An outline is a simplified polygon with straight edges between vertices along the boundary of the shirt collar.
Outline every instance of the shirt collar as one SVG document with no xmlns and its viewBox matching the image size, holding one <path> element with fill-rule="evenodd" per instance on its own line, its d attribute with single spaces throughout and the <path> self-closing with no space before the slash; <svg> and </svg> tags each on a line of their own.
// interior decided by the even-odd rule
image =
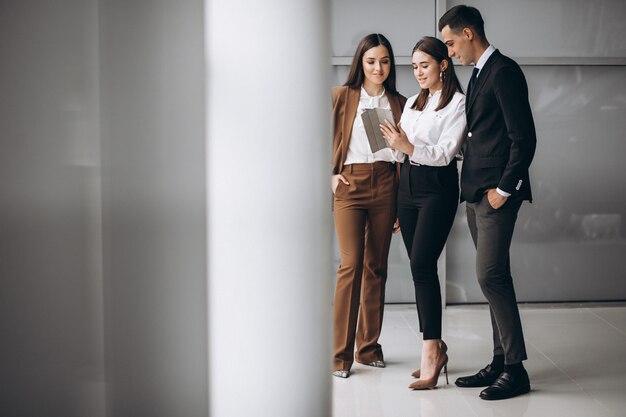
<svg viewBox="0 0 626 417">
<path fill-rule="evenodd" d="M 429 96 L 427 97 L 431 98 L 433 97 L 441 94 L 441 89 L 437 90 L 434 93 L 429 91 Z"/>
<path fill-rule="evenodd" d="M 381 94 L 376 96 L 370 96 L 364 88 L 365 87 L 361 87 L 361 97 L 364 98 L 380 98 L 385 95 L 385 91 L 386 92 L 384 88 Z"/>
<path fill-rule="evenodd" d="M 496 48 L 492 45 L 489 45 L 487 49 L 485 50 L 476 63 L 475 66 L 480 71 L 487 61 L 491 55 L 495 52 Z"/>
</svg>

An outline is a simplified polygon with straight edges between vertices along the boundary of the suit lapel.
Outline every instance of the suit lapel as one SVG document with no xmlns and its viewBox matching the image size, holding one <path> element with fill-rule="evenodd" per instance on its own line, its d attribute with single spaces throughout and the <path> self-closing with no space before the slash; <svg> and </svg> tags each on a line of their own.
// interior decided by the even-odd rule
<svg viewBox="0 0 626 417">
<path fill-rule="evenodd" d="M 343 132 L 342 137 L 342 155 L 347 155 L 348 148 L 351 136 L 353 126 L 359 102 L 360 96 L 360 89 L 346 88 L 346 108 L 344 116 Z"/>
<path fill-rule="evenodd" d="M 498 59 L 500 55 L 499 50 L 495 50 L 489 58 L 481 70 L 473 88 L 473 91 L 470 98 L 469 97 L 469 102 L 466 102 L 466 112 L 469 112 L 476 98 L 480 91 L 483 87 L 486 81 L 489 77 L 493 63 Z"/>
</svg>

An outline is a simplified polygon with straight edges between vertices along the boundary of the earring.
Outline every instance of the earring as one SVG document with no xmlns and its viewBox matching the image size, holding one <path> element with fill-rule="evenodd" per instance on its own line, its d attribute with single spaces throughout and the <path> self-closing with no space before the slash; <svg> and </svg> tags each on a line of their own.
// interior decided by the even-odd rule
<svg viewBox="0 0 626 417">
<path fill-rule="evenodd" d="M 443 82 L 444 78 L 444 72 L 442 71 L 440 71 L 440 75 L 439 77 L 441 82 Z"/>
</svg>

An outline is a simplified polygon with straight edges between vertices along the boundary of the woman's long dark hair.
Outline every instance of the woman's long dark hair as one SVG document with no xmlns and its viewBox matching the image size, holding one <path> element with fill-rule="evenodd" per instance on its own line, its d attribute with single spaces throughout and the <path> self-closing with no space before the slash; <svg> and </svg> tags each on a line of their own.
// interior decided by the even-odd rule
<svg viewBox="0 0 626 417">
<path fill-rule="evenodd" d="M 413 49 L 412 54 L 419 50 L 433 57 L 441 66 L 442 61 L 447 61 L 447 67 L 442 73 L 442 92 L 436 111 L 440 110 L 448 105 L 457 91 L 462 92 L 462 87 L 456 75 L 452 61 L 448 54 L 446 45 L 440 40 L 434 37 L 426 36 L 419 40 Z M 419 111 L 423 110 L 427 102 L 429 94 L 429 89 L 422 89 L 418 95 L 414 103 L 411 108 Z"/>
<path fill-rule="evenodd" d="M 390 61 L 390 71 L 386 79 L 383 83 L 386 92 L 394 95 L 398 94 L 396 87 L 395 59 L 391 45 L 387 38 L 381 34 L 369 34 L 362 39 L 357 47 L 346 83 L 343 85 L 353 88 L 360 88 L 364 81 L 364 75 L 362 59 L 366 51 L 377 46 L 383 46 L 388 50 Z"/>
</svg>

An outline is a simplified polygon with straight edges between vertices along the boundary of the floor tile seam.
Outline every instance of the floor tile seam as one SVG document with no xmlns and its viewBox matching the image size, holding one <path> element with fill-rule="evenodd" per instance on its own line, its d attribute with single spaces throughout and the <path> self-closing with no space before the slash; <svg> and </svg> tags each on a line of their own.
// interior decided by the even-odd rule
<svg viewBox="0 0 626 417">
<path fill-rule="evenodd" d="M 529 344 L 538 352 L 545 358 L 560 372 L 566 376 L 570 380 L 579 387 L 582 391 L 586 392 L 578 382 L 561 367 L 558 365 L 545 353 L 534 343 L 530 339 L 526 338 L 526 342 Z"/>
<path fill-rule="evenodd" d="M 619 328 L 600 315 L 598 314 L 590 308 L 587 308 L 586 310 L 602 321 L 606 323 L 608 326 L 614 329 L 619 333 L 625 336 L 626 336 L 626 332 Z"/>
<path fill-rule="evenodd" d="M 466 396 L 461 394 L 462 390 L 462 389 L 458 387 L 453 383 L 453 389 L 455 389 L 456 393 L 462 400 L 472 412 L 473 416 L 478 417 L 482 416 L 476 412 L 474 409 L 471 402 L 467 399 L 470 398 Z"/>
<path fill-rule="evenodd" d="M 399 312 L 403 320 L 409 329 L 411 333 L 419 339 L 419 331 L 418 331 L 414 329 L 413 328 L 405 316 L 402 312 Z"/>
<path fill-rule="evenodd" d="M 595 396 L 591 396 L 591 397 L 595 403 L 596 403 L 602 408 L 606 410 L 610 416 L 618 417 L 620 417 L 616 414 L 611 410 L 601 401 L 597 398 Z"/>
<path fill-rule="evenodd" d="M 613 412 L 605 405 L 598 400 L 593 394 L 588 391 L 574 378 L 564 369 L 558 365 L 547 355 L 534 343 L 530 339 L 526 339 L 526 342 L 531 345 L 534 349 L 542 355 L 560 372 L 564 375 L 579 388 L 579 390 L 592 399 L 601 406 L 601 408 L 608 412 L 610 415 Z M 532 387 L 532 380 L 531 385 Z"/>
</svg>

